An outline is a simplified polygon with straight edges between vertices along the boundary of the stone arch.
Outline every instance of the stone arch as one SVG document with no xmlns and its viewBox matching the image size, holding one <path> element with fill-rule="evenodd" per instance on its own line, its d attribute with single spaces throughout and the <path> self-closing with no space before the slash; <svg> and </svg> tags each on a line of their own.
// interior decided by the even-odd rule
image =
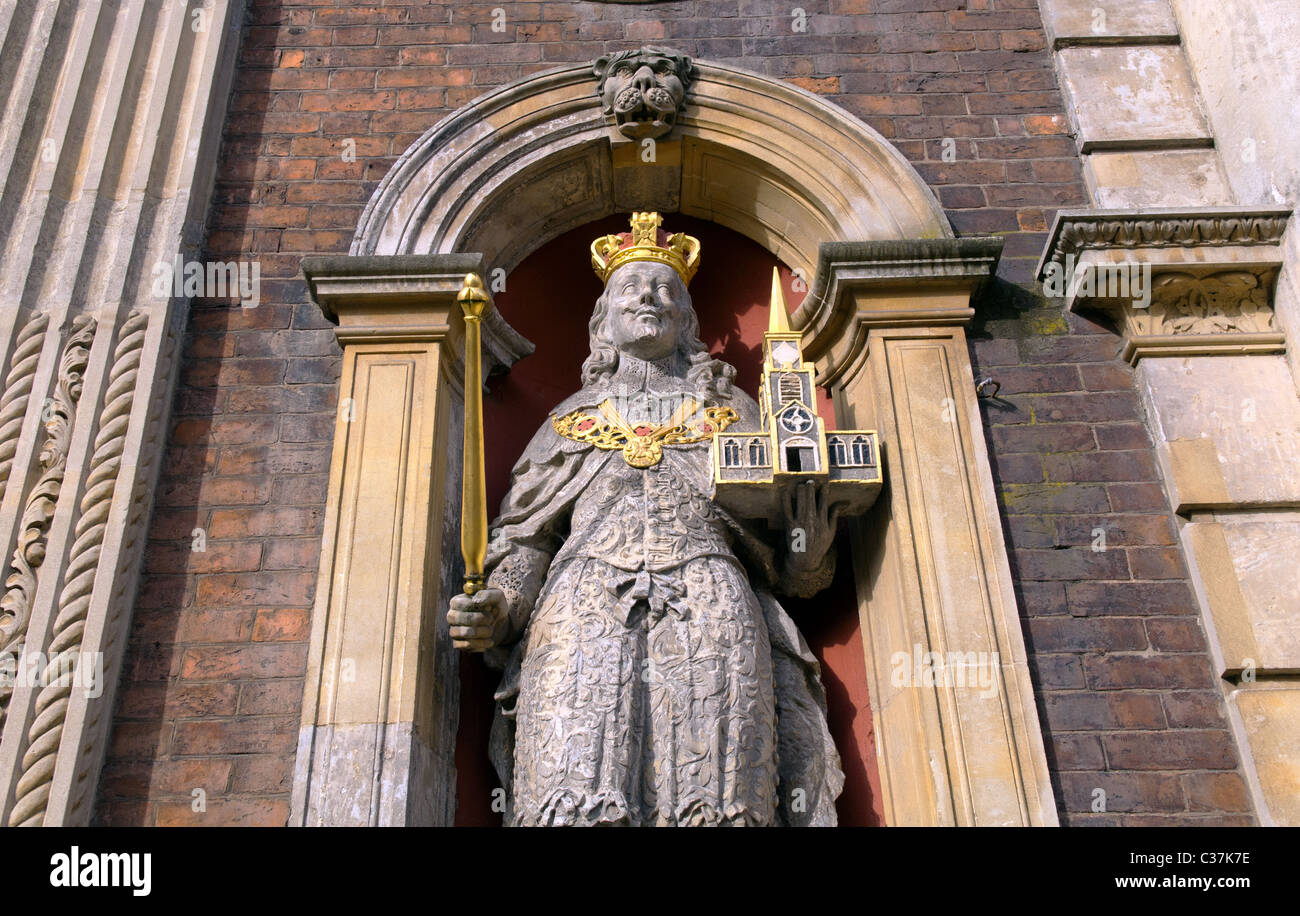
<svg viewBox="0 0 1300 916">
<path fill-rule="evenodd" d="M 641 143 L 618 135 L 602 113 L 591 66 L 573 65 L 530 76 L 489 93 L 434 126 L 402 155 L 370 198 L 347 257 L 303 259 L 312 298 L 337 325 L 345 359 L 340 391 L 390 412 L 392 421 L 337 426 L 293 806 L 295 823 L 449 823 L 454 802 L 454 746 L 458 705 L 440 685 L 457 682 L 450 641 L 430 607 L 444 607 L 459 587 L 453 541 L 460 502 L 461 455 L 451 432 L 461 427 L 464 327 L 457 298 L 467 271 L 512 270 L 525 256 L 567 230 L 621 211 L 650 209 L 707 219 L 748 237 L 809 278 L 809 292 L 790 323 L 804 331 L 804 356 L 830 391 L 838 428 L 880 430 L 883 503 L 854 525 L 852 557 L 887 824 L 1056 824 L 1056 813 L 963 327 L 972 315 L 971 294 L 992 275 L 1002 246 L 999 238 L 955 238 L 934 195 L 903 157 L 875 132 L 824 99 L 786 83 L 734 67 L 700 62 L 673 131 L 656 143 L 654 163 L 643 162 Z M 949 646 L 982 659 L 990 690 L 958 692 L 921 675 L 896 683 L 897 658 L 938 658 Z M 409 623 L 386 637 L 383 671 L 345 683 L 338 667 L 358 651 L 348 640 L 400 619 Z M 482 324 L 485 357 L 507 366 L 530 348 L 492 309 Z M 350 546 L 367 531 L 394 531 L 388 567 Z M 384 455 L 403 475 L 363 473 L 362 455 Z M 403 570 L 405 587 L 377 603 L 389 567 Z M 334 760 L 378 760 L 374 768 L 327 765 Z"/>
<path fill-rule="evenodd" d="M 564 231 L 611 213 L 636 209 L 677 211 L 716 222 L 750 237 L 810 279 L 816 271 L 818 246 L 827 241 L 951 238 L 953 233 L 934 194 L 901 154 L 874 130 L 823 98 L 791 84 L 735 67 L 696 61 L 697 73 L 675 132 L 657 143 L 655 165 L 643 164 L 639 145 L 615 136 L 600 109 L 590 64 L 565 66 L 518 80 L 486 94 L 437 124 L 405 151 L 377 188 L 362 215 L 350 252 L 354 255 L 483 253 L 485 265 L 510 270 L 535 248 Z"/>
</svg>

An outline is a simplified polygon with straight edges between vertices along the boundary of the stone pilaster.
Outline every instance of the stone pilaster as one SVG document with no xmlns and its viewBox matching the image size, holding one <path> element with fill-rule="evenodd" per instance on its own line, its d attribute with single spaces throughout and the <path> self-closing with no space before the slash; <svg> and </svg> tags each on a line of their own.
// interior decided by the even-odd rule
<svg viewBox="0 0 1300 916">
<path fill-rule="evenodd" d="M 871 514 L 853 523 L 853 556 L 886 816 L 889 825 L 1055 825 L 1057 820 L 963 327 L 972 316 L 971 294 L 993 272 L 1002 246 L 997 238 L 823 244 L 816 280 L 806 302 L 792 320 L 806 331 L 805 352 L 818 363 L 819 381 L 832 392 L 838 426 L 879 430 L 886 487 Z"/>
<path fill-rule="evenodd" d="M 463 409 L 463 320 L 455 298 L 466 272 L 483 270 L 480 255 L 310 258 L 302 262 L 314 299 L 336 327 L 344 359 L 294 785 L 291 823 L 301 825 L 451 825 L 455 815 L 454 755 L 459 703 L 457 658 L 447 632 L 444 608 L 460 587 L 459 527 Z M 484 371 L 507 366 L 532 349 L 495 314 L 484 322 Z"/>
</svg>

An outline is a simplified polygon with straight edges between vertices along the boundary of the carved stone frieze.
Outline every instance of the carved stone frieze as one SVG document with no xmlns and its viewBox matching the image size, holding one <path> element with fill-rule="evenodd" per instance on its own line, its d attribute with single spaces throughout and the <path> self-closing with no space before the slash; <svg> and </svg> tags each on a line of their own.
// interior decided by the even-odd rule
<svg viewBox="0 0 1300 916">
<path fill-rule="evenodd" d="M 1272 276 L 1259 277 L 1249 271 L 1223 271 L 1202 276 L 1186 272 L 1162 274 L 1153 281 L 1150 306 L 1146 309 L 1133 309 L 1130 320 L 1131 329 L 1138 334 L 1194 335 L 1236 332 L 1245 333 L 1264 333 L 1273 331 L 1273 311 L 1268 299 Z"/>
</svg>

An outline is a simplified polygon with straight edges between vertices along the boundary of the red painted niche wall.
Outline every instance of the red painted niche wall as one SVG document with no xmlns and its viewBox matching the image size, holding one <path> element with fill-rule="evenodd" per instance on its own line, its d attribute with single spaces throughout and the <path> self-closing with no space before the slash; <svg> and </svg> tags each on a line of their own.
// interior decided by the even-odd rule
<svg viewBox="0 0 1300 916">
<path fill-rule="evenodd" d="M 589 353 L 588 320 L 603 286 L 590 268 L 590 241 L 601 235 L 627 230 L 625 215 L 595 221 L 561 236 L 534 252 L 508 276 L 506 288 L 495 295 L 495 304 L 509 323 L 537 346 L 535 353 L 516 364 L 507 375 L 493 378 L 484 400 L 487 494 L 491 515 L 505 494 L 514 462 L 554 407 L 580 387 L 579 368 Z M 781 599 L 819 659 L 828 696 L 830 725 L 847 781 L 837 806 L 841 826 L 877 826 L 884 823 L 862 644 L 847 538 L 841 529 L 836 577 L 830 589 L 810 600 Z M 772 266 L 779 267 L 791 311 L 806 293 L 795 291 L 793 273 L 765 249 L 739 234 L 715 224 L 674 214 L 665 217 L 665 229 L 686 232 L 702 241 L 701 267 L 689 287 L 704 341 L 714 355 L 737 367 L 737 385 L 755 397 L 758 391 L 762 335 L 767 326 Z M 476 656 L 462 655 L 460 725 L 457 740 L 457 826 L 499 826 L 502 817 L 492 810 L 492 792 L 499 785 L 487 753 L 497 675 Z M 831 429 L 835 425 L 829 398 L 819 389 L 819 411 Z"/>
</svg>

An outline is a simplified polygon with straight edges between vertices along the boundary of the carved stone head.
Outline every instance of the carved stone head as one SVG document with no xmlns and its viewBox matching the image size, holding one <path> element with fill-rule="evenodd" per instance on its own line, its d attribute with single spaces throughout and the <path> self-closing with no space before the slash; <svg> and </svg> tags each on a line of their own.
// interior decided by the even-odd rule
<svg viewBox="0 0 1300 916">
<path fill-rule="evenodd" d="M 681 346 L 682 332 L 687 325 L 686 314 L 692 310 L 691 300 L 684 283 L 673 268 L 665 264 L 637 260 L 619 267 L 610 277 L 603 295 L 608 305 L 608 333 L 617 350 L 648 360 L 662 359 Z"/>
<path fill-rule="evenodd" d="M 672 130 L 695 71 L 690 58 L 668 49 L 647 47 L 636 50 L 628 50 L 601 57 L 594 62 L 593 69 L 598 79 L 597 94 L 601 97 L 603 114 L 614 117 L 615 128 L 625 137 L 635 140 L 663 137 Z"/>
</svg>

